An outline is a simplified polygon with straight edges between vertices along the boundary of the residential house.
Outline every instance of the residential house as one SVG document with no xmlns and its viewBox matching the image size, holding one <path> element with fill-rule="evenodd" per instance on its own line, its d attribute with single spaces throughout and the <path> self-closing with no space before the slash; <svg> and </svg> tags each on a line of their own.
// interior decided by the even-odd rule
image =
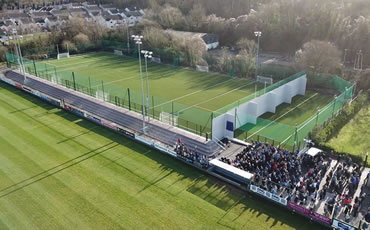
<svg viewBox="0 0 370 230">
<path fill-rule="evenodd" d="M 8 39 L 8 35 L 7 32 L 6 32 L 2 30 L 0 30 L 0 43 L 4 43 L 3 44 L 7 42 L 9 38 Z"/>
<path fill-rule="evenodd" d="M 202 33 L 191 32 L 181 31 L 170 30 L 166 30 L 167 33 L 171 36 L 182 38 L 196 39 L 197 38 L 201 39 L 202 42 L 203 40 L 204 46 L 204 50 L 206 51 L 208 50 L 217 48 L 219 45 L 219 40 L 218 36 L 214 34 Z"/>
<path fill-rule="evenodd" d="M 71 8 L 70 7 L 69 12 L 72 17 L 82 17 L 84 18 L 88 16 L 88 14 L 86 10 L 82 8 Z"/>
<path fill-rule="evenodd" d="M 140 22 L 141 19 L 143 15 L 140 11 L 127 11 L 122 14 L 126 15 L 124 17 L 128 24 L 132 25 L 137 23 Z"/>
</svg>

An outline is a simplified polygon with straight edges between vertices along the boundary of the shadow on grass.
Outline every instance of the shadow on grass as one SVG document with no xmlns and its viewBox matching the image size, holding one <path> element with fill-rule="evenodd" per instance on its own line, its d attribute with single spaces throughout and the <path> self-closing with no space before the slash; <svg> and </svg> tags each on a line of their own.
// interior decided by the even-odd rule
<svg viewBox="0 0 370 230">
<path fill-rule="evenodd" d="M 292 217 L 288 210 L 282 210 L 282 208 L 263 199 L 258 197 L 252 196 L 224 182 L 203 173 L 203 172 L 165 154 L 152 150 L 145 146 L 128 139 L 105 128 L 86 120 L 81 120 L 74 123 L 89 130 L 72 137 L 68 137 L 62 142 L 73 141 L 88 148 L 74 139 L 89 132 L 93 132 L 110 140 L 108 144 L 99 147 L 46 170 L 0 190 L 0 199 L 6 196 L 33 184 L 96 156 L 100 156 L 111 163 L 116 165 L 143 179 L 148 183 L 140 192 L 144 191 L 174 173 L 182 176 L 172 184 L 167 187 L 169 187 L 181 180 L 188 180 L 192 183 L 185 188 L 186 191 L 219 208 L 225 212 L 218 221 L 219 225 L 232 229 L 223 219 L 238 205 L 242 205 L 242 211 L 233 221 L 240 219 L 245 211 L 256 213 L 258 216 L 263 214 L 275 219 L 271 227 L 279 223 L 298 229 L 311 228 L 319 229 L 321 226 L 314 224 L 308 224 L 308 220 L 299 216 Z M 149 181 L 137 174 L 133 171 L 117 161 L 121 158 L 112 159 L 102 154 L 118 145 L 122 145 L 136 152 L 141 153 L 146 157 L 160 164 L 161 172 L 159 176 Z M 35 97 L 5 84 L 1 82 L 0 89 L 6 90 L 21 96 L 26 99 L 31 101 L 34 105 L 39 106 L 70 121 L 75 121 L 81 119 L 70 113 L 58 110 L 54 107 L 40 100 L 35 100 Z M 183 190 L 176 194 L 171 193 L 161 186 L 157 187 L 166 192 L 171 196 L 176 196 L 185 190 Z M 48 127 L 54 132 L 64 135 L 51 127 Z M 45 126 L 48 126 L 37 119 L 31 118 Z M 245 225 L 249 221 L 245 219 Z"/>
</svg>

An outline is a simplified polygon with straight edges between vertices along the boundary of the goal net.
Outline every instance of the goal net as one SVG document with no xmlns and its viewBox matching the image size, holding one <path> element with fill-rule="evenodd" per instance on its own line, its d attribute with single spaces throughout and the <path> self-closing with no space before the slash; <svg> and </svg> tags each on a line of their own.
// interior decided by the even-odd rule
<svg viewBox="0 0 370 230">
<path fill-rule="evenodd" d="M 257 76 L 257 77 L 256 81 L 259 82 L 269 84 L 271 84 L 269 85 L 273 84 L 273 79 L 270 77 Z"/>
<path fill-rule="evenodd" d="M 175 126 L 178 126 L 178 117 L 175 115 L 173 115 L 169 113 L 165 112 L 161 112 L 160 115 L 160 120 L 165 123 L 168 124 Z"/>
<path fill-rule="evenodd" d="M 109 94 L 100 90 L 97 90 L 96 93 L 95 97 L 99 99 L 104 101 L 108 101 L 109 99 Z"/>
<path fill-rule="evenodd" d="M 202 72 L 209 72 L 209 67 L 208 66 L 204 66 L 196 65 L 196 70 Z"/>
<path fill-rule="evenodd" d="M 57 59 L 68 58 L 70 57 L 69 52 L 65 53 L 60 53 L 57 55 Z"/>
<path fill-rule="evenodd" d="M 152 62 L 159 63 L 161 63 L 161 59 L 158 57 L 153 57 L 152 60 Z"/>
<path fill-rule="evenodd" d="M 123 56 L 123 52 L 119 50 L 114 50 L 114 54 L 119 56 Z"/>
</svg>

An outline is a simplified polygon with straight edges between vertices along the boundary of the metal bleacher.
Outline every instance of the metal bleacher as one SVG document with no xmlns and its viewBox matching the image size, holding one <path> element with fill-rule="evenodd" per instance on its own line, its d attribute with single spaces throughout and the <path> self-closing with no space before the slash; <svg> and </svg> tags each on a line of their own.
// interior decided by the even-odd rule
<svg viewBox="0 0 370 230">
<path fill-rule="evenodd" d="M 27 81 L 24 83 L 24 76 L 14 71 L 6 71 L 4 74 L 6 78 L 13 80 L 13 81 L 50 96 L 56 99 L 62 100 L 66 103 L 80 109 L 105 119 L 133 131 L 138 135 L 142 135 L 142 122 L 140 114 L 115 106 L 106 102 L 99 101 L 96 99 L 70 90 L 50 82 L 45 82 L 36 78 L 27 76 Z M 196 135 L 172 126 L 168 125 L 156 120 L 152 119 L 150 123 L 147 123 L 147 130 L 145 135 L 166 145 L 174 147 L 179 137 L 186 146 L 186 147 L 192 150 L 205 155 L 210 156 L 214 155 L 222 151 L 218 144 L 210 140 L 207 141 L 203 138 Z"/>
</svg>

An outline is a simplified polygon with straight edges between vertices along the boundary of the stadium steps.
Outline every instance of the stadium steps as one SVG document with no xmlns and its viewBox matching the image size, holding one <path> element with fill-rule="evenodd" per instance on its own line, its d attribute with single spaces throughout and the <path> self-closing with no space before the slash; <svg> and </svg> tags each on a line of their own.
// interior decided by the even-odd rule
<svg viewBox="0 0 370 230">
<path fill-rule="evenodd" d="M 41 92 L 42 93 L 57 99 L 63 99 L 65 103 L 66 103 L 112 122 L 113 122 L 134 131 L 138 133 L 142 133 L 142 121 L 139 116 L 134 116 L 128 111 L 126 112 L 120 111 L 112 105 L 103 102 L 99 102 L 94 98 L 90 98 L 86 95 L 80 95 L 76 92 L 70 92 L 70 90 L 62 88 L 50 82 L 45 83 L 41 80 L 28 77 L 26 82 L 24 85 L 24 76 L 14 71 L 8 71 L 4 73 L 6 77 L 14 81 Z M 207 155 L 213 155 L 218 153 L 222 150 L 217 144 L 212 141 L 205 142 L 200 139 L 192 138 L 186 132 L 174 127 L 162 124 L 158 121 L 154 120 L 148 124 L 148 130 L 146 135 L 167 145 L 172 146 L 176 144 L 178 138 L 181 138 L 183 143 L 191 150 Z"/>
</svg>

